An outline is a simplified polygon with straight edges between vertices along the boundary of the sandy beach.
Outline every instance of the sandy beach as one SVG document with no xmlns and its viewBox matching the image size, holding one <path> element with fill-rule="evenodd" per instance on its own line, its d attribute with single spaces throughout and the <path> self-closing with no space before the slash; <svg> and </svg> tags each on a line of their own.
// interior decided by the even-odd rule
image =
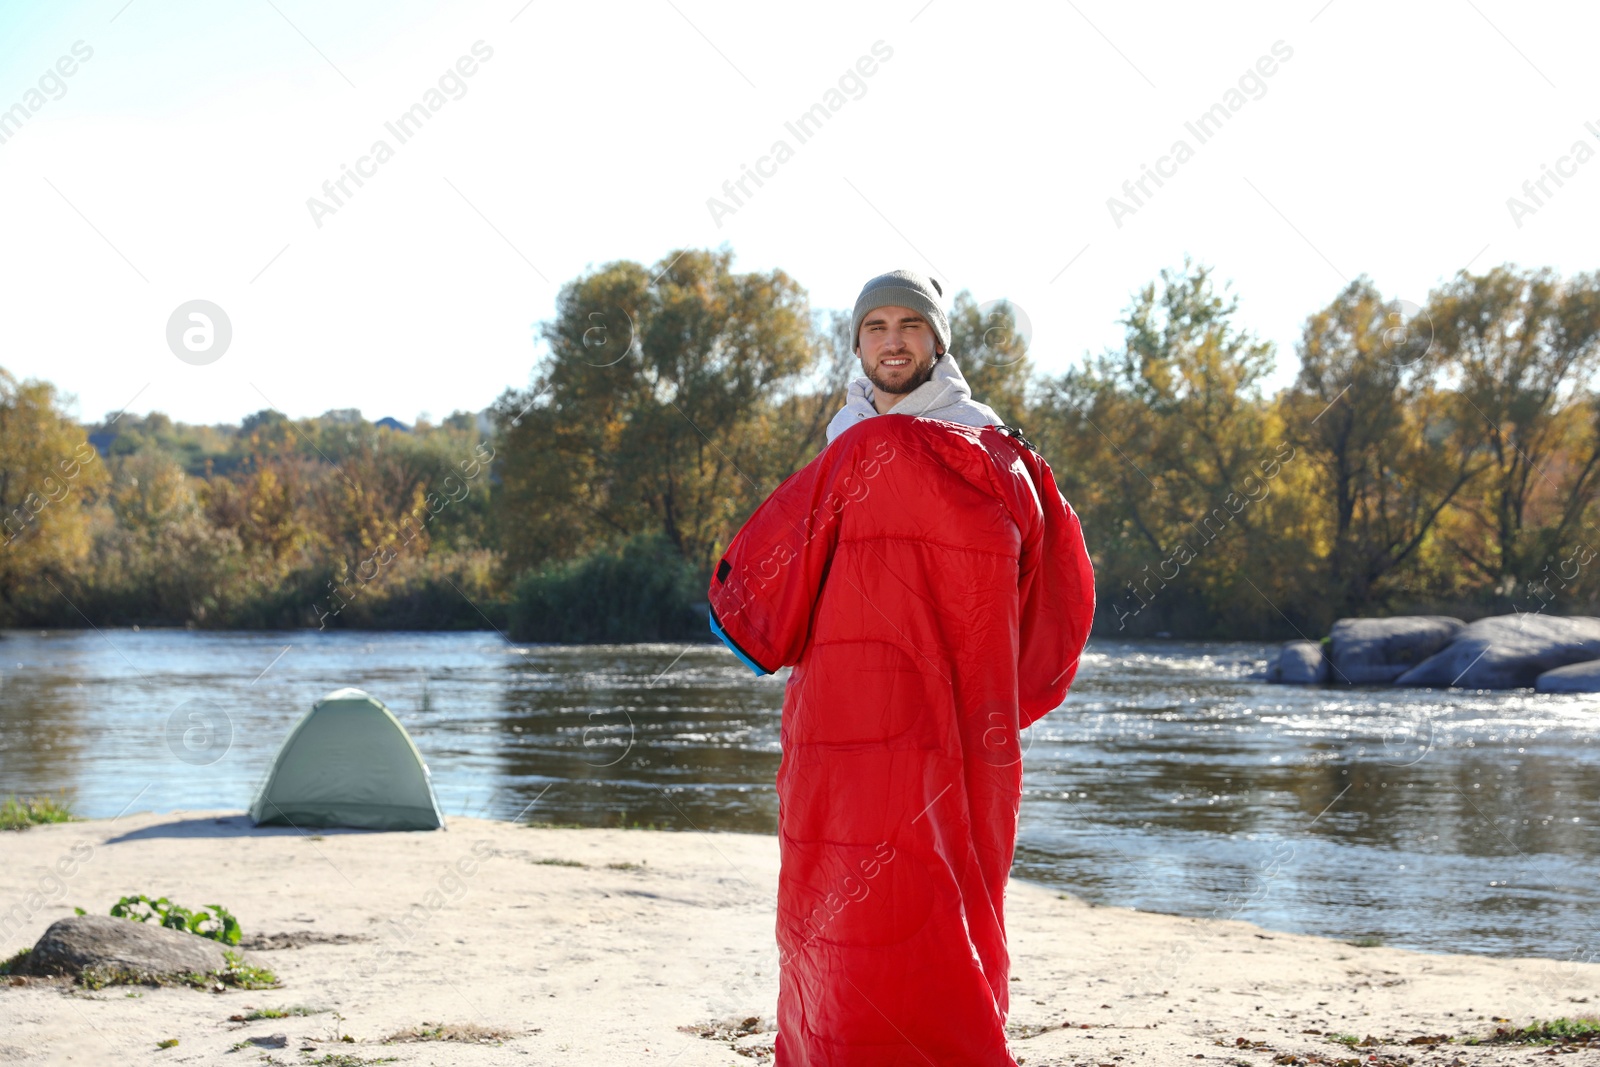
<svg viewBox="0 0 1600 1067">
<path fill-rule="evenodd" d="M 76 989 L 60 981 L 16 979 L 0 987 L 0 1062 L 24 1064 L 312 1063 L 725 1065 L 770 1062 L 777 983 L 773 925 L 778 857 L 776 838 L 761 835 L 549 828 L 453 817 L 444 833 L 255 830 L 239 812 L 182 812 L 40 826 L 0 838 L 0 954 L 9 957 L 77 906 L 101 914 L 123 894 L 165 895 L 188 906 L 221 903 L 239 916 L 249 960 L 278 974 L 281 989 L 209 993 L 181 987 Z M 1026 1065 L 1339 1063 L 1489 1064 L 1528 1061 L 1549 1048 L 1458 1042 L 1506 1026 L 1600 1011 L 1600 964 L 1428 954 L 1269 931 L 1237 920 L 1184 918 L 1094 905 L 1044 886 L 1012 880 L 1007 908 L 1014 965 L 1012 1025 L 1015 1054 Z M 311 1014 L 244 1021 L 252 1012 L 291 1007 Z M 1458 1043 L 1422 1044 L 1445 1034 Z"/>
</svg>

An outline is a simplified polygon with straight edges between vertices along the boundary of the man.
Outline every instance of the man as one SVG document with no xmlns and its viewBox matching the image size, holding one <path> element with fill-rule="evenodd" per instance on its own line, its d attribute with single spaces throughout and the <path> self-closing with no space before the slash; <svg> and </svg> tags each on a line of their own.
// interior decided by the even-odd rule
<svg viewBox="0 0 1600 1067">
<path fill-rule="evenodd" d="M 879 306 L 870 283 L 855 311 L 874 415 L 852 420 L 815 460 L 783 482 L 734 537 L 710 581 L 711 628 L 757 674 L 792 665 L 784 696 L 778 776 L 780 858 L 777 933 L 780 963 L 776 1067 L 909 1067 L 914 1064 L 1014 1067 L 1003 1030 L 1010 1004 L 1003 901 L 1014 850 L 1022 780 L 1020 731 L 1062 703 L 1094 616 L 1093 575 L 1078 523 L 1041 456 L 1002 429 L 906 413 L 907 403 L 938 380 L 927 373 L 949 341 L 942 315 L 899 294 Z M 968 397 L 932 408 L 983 421 Z"/>
<path fill-rule="evenodd" d="M 951 329 L 939 302 L 943 291 L 936 280 L 909 270 L 895 270 L 867 281 L 858 299 L 853 316 L 853 345 L 865 373 L 847 386 L 845 405 L 826 428 L 829 442 L 862 419 L 890 412 L 940 419 L 971 426 L 999 425 L 1002 421 L 991 408 L 973 400 L 969 386 L 948 349 Z"/>
</svg>

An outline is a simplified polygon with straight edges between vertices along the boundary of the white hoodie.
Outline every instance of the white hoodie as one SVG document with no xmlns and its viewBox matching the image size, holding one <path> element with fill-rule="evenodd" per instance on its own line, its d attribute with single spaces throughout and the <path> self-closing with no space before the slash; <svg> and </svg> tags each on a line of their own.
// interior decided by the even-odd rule
<svg viewBox="0 0 1600 1067">
<path fill-rule="evenodd" d="M 900 399 L 889 414 L 927 417 L 978 427 L 1003 424 L 1001 418 L 988 406 L 973 400 L 970 387 L 951 354 L 947 352 L 936 359 L 931 378 Z M 825 432 L 830 443 L 840 434 L 861 420 L 881 414 L 873 404 L 874 392 L 870 380 L 864 376 L 857 376 L 847 387 L 845 405 L 831 420 Z"/>
</svg>

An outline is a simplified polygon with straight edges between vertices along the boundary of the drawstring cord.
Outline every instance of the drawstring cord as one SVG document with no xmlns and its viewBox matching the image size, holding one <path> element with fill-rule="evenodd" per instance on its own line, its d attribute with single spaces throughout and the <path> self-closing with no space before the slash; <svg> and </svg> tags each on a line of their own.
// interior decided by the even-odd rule
<svg viewBox="0 0 1600 1067">
<path fill-rule="evenodd" d="M 1008 436 L 1031 451 L 1038 453 L 1039 451 L 1025 436 L 1021 427 L 1002 424 L 995 427 L 999 432 Z"/>
</svg>

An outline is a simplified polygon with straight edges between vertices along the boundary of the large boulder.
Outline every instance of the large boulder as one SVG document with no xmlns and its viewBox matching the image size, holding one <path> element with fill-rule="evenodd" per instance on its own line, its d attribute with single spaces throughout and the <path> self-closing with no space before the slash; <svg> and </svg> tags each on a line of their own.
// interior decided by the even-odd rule
<svg viewBox="0 0 1600 1067">
<path fill-rule="evenodd" d="M 1539 693 L 1600 693 L 1600 658 L 1553 669 L 1540 674 L 1536 679 L 1535 688 Z"/>
<path fill-rule="evenodd" d="M 1277 658 L 1268 668 L 1268 681 L 1280 684 L 1318 684 L 1328 681 L 1328 665 L 1319 642 L 1302 640 L 1285 643 Z"/>
<path fill-rule="evenodd" d="M 1338 620 L 1331 629 L 1329 656 L 1333 681 L 1358 685 L 1389 684 L 1446 646 L 1466 624 L 1460 619 L 1441 616 L 1404 616 L 1388 618 L 1350 618 Z"/>
<path fill-rule="evenodd" d="M 1529 613 L 1484 618 L 1464 627 L 1446 647 L 1397 679 L 1397 685 L 1497 689 L 1533 686 L 1539 675 L 1555 668 L 1600 658 L 1600 619 L 1588 617 L 1559 618 Z"/>
<path fill-rule="evenodd" d="M 215 940 L 145 922 L 103 915 L 82 915 L 60 919 L 47 928 L 24 961 L 26 973 L 37 976 L 60 975 L 81 976 L 86 970 L 157 977 L 225 969 L 224 946 Z"/>
</svg>

